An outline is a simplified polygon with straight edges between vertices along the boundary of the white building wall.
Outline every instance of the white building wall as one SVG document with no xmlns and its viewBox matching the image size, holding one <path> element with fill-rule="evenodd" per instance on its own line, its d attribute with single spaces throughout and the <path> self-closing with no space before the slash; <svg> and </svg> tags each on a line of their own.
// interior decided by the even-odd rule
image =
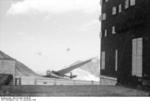
<svg viewBox="0 0 150 101">
<path fill-rule="evenodd" d="M 0 74 L 9 74 L 13 75 L 13 85 L 15 82 L 15 63 L 17 63 L 13 60 L 0 60 Z"/>
</svg>

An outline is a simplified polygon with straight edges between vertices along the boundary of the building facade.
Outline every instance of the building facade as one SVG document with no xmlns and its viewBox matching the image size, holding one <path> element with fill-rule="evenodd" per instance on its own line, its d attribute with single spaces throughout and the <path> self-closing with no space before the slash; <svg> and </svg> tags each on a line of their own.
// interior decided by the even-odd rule
<svg viewBox="0 0 150 101">
<path fill-rule="evenodd" d="M 144 80 L 149 79 L 150 75 L 150 5 L 150 0 L 102 0 L 101 4 L 102 8 L 101 23 L 101 75 L 117 78 L 117 82 L 123 84 L 134 84 L 143 83 Z"/>
</svg>

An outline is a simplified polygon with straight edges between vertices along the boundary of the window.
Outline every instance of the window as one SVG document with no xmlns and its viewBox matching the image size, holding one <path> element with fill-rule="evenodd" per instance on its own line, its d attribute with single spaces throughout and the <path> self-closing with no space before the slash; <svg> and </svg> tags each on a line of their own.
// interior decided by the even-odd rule
<svg viewBox="0 0 150 101">
<path fill-rule="evenodd" d="M 136 4 L 136 0 L 130 0 L 130 5 L 133 6 Z"/>
<path fill-rule="evenodd" d="M 117 13 L 117 9 L 118 8 L 114 7 L 112 9 L 112 15 L 115 15 Z"/>
<path fill-rule="evenodd" d="M 102 15 L 100 15 L 99 18 L 100 22 L 102 19 Z"/>
<path fill-rule="evenodd" d="M 99 36 L 101 39 L 102 33 L 102 32 L 100 32 Z"/>
<path fill-rule="evenodd" d="M 102 5 L 102 0 L 100 0 L 100 5 Z"/>
<path fill-rule="evenodd" d="M 115 53 L 115 71 L 119 70 L 118 69 L 118 50 L 116 48 Z"/>
<path fill-rule="evenodd" d="M 103 2 L 101 3 L 105 3 L 109 1 L 107 0 L 101 0 Z"/>
<path fill-rule="evenodd" d="M 118 9 L 119 7 L 119 13 L 122 12 L 122 5 L 120 3 Z"/>
<path fill-rule="evenodd" d="M 112 34 L 116 34 L 115 27 L 116 26 L 112 26 Z"/>
<path fill-rule="evenodd" d="M 105 0 L 105 2 L 108 2 L 108 0 Z"/>
<path fill-rule="evenodd" d="M 107 30 L 105 28 L 104 36 L 107 37 Z"/>
<path fill-rule="evenodd" d="M 102 20 L 106 20 L 106 13 L 103 13 L 102 18 Z"/>
<path fill-rule="evenodd" d="M 143 65 L 143 38 L 135 38 L 137 39 L 133 39 L 132 42 L 132 74 L 133 76 L 142 77 Z"/>
<path fill-rule="evenodd" d="M 104 70 L 105 68 L 105 51 L 102 51 L 101 56 L 101 69 Z"/>
<path fill-rule="evenodd" d="M 125 9 L 129 8 L 129 0 L 125 0 Z"/>
</svg>

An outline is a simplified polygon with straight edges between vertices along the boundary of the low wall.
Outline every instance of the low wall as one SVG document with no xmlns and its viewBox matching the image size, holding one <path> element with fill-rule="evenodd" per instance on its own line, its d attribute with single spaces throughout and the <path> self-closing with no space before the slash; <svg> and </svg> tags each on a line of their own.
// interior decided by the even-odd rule
<svg viewBox="0 0 150 101">
<path fill-rule="evenodd" d="M 76 80 L 72 80 L 58 79 L 50 78 L 52 79 L 46 78 L 39 78 L 25 77 L 19 77 L 15 79 L 17 80 L 16 85 L 99 85 L 99 82 L 91 81 L 86 81 Z"/>
<path fill-rule="evenodd" d="M 100 85 L 116 85 L 117 81 L 117 78 L 115 78 L 104 76 L 100 76 Z"/>
<path fill-rule="evenodd" d="M 99 85 L 99 82 L 91 81 L 85 81 L 75 80 L 71 80 L 57 79 L 36 79 L 36 85 Z"/>
</svg>

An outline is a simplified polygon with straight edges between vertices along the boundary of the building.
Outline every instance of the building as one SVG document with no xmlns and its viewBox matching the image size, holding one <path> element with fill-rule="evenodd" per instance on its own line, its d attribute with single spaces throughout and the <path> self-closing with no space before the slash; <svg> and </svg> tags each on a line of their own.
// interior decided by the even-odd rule
<svg viewBox="0 0 150 101">
<path fill-rule="evenodd" d="M 3 85 L 16 85 L 27 84 L 31 84 L 32 81 L 34 85 L 34 82 L 33 82 L 35 78 L 39 77 L 39 75 L 32 71 L 32 70 L 22 63 L 13 58 L 1 51 L 0 52 L 0 86 Z"/>
<path fill-rule="evenodd" d="M 150 0 L 102 0 L 101 4 L 102 8 L 102 12 L 101 21 L 102 25 L 101 30 L 101 75 L 105 75 L 104 76 L 116 78 L 117 82 L 123 84 L 145 84 L 147 80 L 150 80 L 150 11 Z"/>
</svg>

